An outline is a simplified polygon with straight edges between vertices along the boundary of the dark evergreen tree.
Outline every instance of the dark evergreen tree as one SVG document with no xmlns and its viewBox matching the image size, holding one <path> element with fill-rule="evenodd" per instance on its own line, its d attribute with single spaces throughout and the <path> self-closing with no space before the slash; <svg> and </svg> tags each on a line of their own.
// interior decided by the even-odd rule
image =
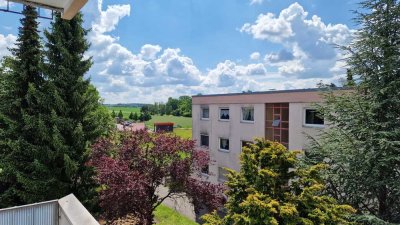
<svg viewBox="0 0 400 225">
<path fill-rule="evenodd" d="M 312 150 L 309 154 L 309 159 L 314 162 L 327 161 L 331 166 L 326 175 L 330 194 L 341 201 L 348 203 L 366 215 L 360 217 L 360 221 L 373 221 L 365 223 L 372 224 L 388 224 L 380 220 L 395 223 L 400 223 L 400 106 L 400 72 L 399 68 L 400 62 L 400 4 L 398 0 L 366 0 L 361 3 L 362 8 L 357 14 L 357 19 L 361 26 L 356 38 L 349 48 L 345 48 L 351 55 L 348 61 L 352 74 L 358 77 L 359 82 L 354 91 L 346 93 L 340 96 L 332 93 L 326 95 L 325 102 L 320 109 L 332 125 L 313 146 Z"/>
<path fill-rule="evenodd" d="M 114 110 L 113 110 L 111 114 L 111 117 L 114 118 L 116 117 L 116 114 Z"/>
<path fill-rule="evenodd" d="M 52 153 L 48 146 L 49 140 L 51 137 L 51 128 L 46 126 L 46 122 L 51 116 L 43 105 L 44 102 L 42 90 L 45 82 L 40 66 L 42 61 L 42 56 L 37 17 L 37 12 L 35 8 L 29 6 L 25 6 L 22 12 L 24 16 L 20 21 L 21 25 L 18 36 L 16 47 L 11 50 L 12 56 L 9 60 L 10 71 L 5 73 L 1 76 L 0 109 L 0 166 L 1 170 L 0 177 L 0 208 L 6 206 L 17 205 L 37 201 L 44 200 L 44 196 L 38 193 L 45 193 L 50 196 L 57 190 L 52 190 L 46 185 L 56 183 L 51 179 L 47 180 L 37 179 L 52 172 L 46 166 L 46 159 L 52 157 Z"/>
<path fill-rule="evenodd" d="M 118 114 L 118 117 L 121 119 L 123 119 L 123 114 L 121 109 Z"/>
<path fill-rule="evenodd" d="M 139 116 L 137 112 L 136 111 L 133 115 L 133 118 L 131 118 L 135 121 L 139 120 Z"/>
<path fill-rule="evenodd" d="M 64 20 L 57 14 L 50 30 L 44 32 L 47 39 L 45 54 L 47 61 L 44 67 L 49 80 L 47 94 L 53 99 L 51 107 L 51 114 L 55 121 L 52 125 L 54 128 L 51 142 L 54 151 L 50 167 L 53 169 L 54 179 L 58 179 L 59 187 L 51 187 L 59 191 L 52 196 L 46 195 L 48 199 L 58 198 L 69 193 L 74 193 L 82 202 L 88 206 L 93 206 L 95 191 L 95 183 L 93 179 L 93 169 L 87 165 L 89 149 L 91 145 L 97 138 L 106 133 L 111 121 L 107 109 L 103 106 L 99 94 L 93 85 L 90 84 L 90 80 L 84 77 L 92 65 L 91 59 L 84 56 L 89 47 L 89 43 L 84 39 L 88 31 L 82 27 L 83 20 L 81 14 L 77 14 L 72 20 Z"/>
<path fill-rule="evenodd" d="M 129 119 L 133 120 L 134 116 L 132 111 L 129 116 Z"/>
</svg>

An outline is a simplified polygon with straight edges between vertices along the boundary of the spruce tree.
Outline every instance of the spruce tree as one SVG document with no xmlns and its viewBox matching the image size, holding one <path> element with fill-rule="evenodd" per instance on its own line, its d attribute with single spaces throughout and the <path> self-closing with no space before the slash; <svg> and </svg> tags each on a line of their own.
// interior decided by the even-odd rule
<svg viewBox="0 0 400 225">
<path fill-rule="evenodd" d="M 132 111 L 129 116 L 129 119 L 133 120 L 134 116 Z"/>
<path fill-rule="evenodd" d="M 51 107 L 55 130 L 53 134 L 52 145 L 57 154 L 57 159 L 52 166 L 56 174 L 56 179 L 60 180 L 64 186 L 55 197 L 60 197 L 69 193 L 74 193 L 85 204 L 90 207 L 94 205 L 95 185 L 93 178 L 93 169 L 87 165 L 89 149 L 91 144 L 99 137 L 106 133 L 111 121 L 107 109 L 103 106 L 99 94 L 96 89 L 85 76 L 92 64 L 91 58 L 85 57 L 85 52 L 89 49 L 89 44 L 85 38 L 88 31 L 82 27 L 83 21 L 82 16 L 79 12 L 72 20 L 63 20 L 58 13 L 55 17 L 55 21 L 51 25 L 51 30 L 44 32 L 47 39 L 45 55 L 47 60 L 44 70 L 49 79 L 48 92 L 48 96 L 53 99 Z"/>
<path fill-rule="evenodd" d="M 113 110 L 111 114 L 111 117 L 114 119 L 116 116 L 116 114 L 114 110 Z"/>
<path fill-rule="evenodd" d="M 0 174 L 0 208 L 2 207 L 34 202 L 46 199 L 41 193 L 47 192 L 50 195 L 56 191 L 47 188 L 47 184 L 55 184 L 54 180 L 50 179 L 46 180 L 40 180 L 40 178 L 51 173 L 46 166 L 47 159 L 53 156 L 48 146 L 49 140 L 51 136 L 51 131 L 46 124 L 50 116 L 47 109 L 43 105 L 44 101 L 42 92 L 45 81 L 41 68 L 42 56 L 41 46 L 38 28 L 37 16 L 37 12 L 35 8 L 29 6 L 25 6 L 22 13 L 25 16 L 20 20 L 21 24 L 15 49 L 11 49 L 12 55 L 9 62 L 9 71 L 5 73 L 1 76 L 0 108 L 0 167 L 2 171 Z"/>
<path fill-rule="evenodd" d="M 121 109 L 118 114 L 118 117 L 121 119 L 123 119 L 123 114 Z"/>
<path fill-rule="evenodd" d="M 362 9 L 357 14 L 357 20 L 362 28 L 356 33 L 355 41 L 346 49 L 351 53 L 348 61 L 352 74 L 360 80 L 354 91 L 339 95 L 331 93 L 326 94 L 325 103 L 320 109 L 332 126 L 324 132 L 319 140 L 315 141 L 309 154 L 309 160 L 313 162 L 327 161 L 332 165 L 326 175 L 330 194 L 336 197 L 342 202 L 348 203 L 366 215 L 359 218 L 363 221 L 368 221 L 373 217 L 377 218 L 372 224 L 379 224 L 379 220 L 395 223 L 400 223 L 400 106 L 400 72 L 399 68 L 400 62 L 400 22 L 400 5 L 398 0 L 366 0 L 361 3 Z"/>
</svg>

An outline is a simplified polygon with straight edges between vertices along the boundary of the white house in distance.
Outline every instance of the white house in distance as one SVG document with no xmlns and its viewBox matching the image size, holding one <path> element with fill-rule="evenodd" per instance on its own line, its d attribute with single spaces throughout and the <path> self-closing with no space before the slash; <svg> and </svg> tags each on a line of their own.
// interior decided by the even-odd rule
<svg viewBox="0 0 400 225">
<path fill-rule="evenodd" d="M 239 158 L 241 151 L 241 147 L 251 141 L 256 137 L 263 137 L 267 139 L 277 141 L 288 147 L 289 150 L 302 150 L 309 142 L 307 135 L 316 136 L 319 130 L 325 128 L 324 119 L 319 116 L 313 107 L 313 103 L 322 102 L 321 89 L 299 89 L 297 90 L 292 90 L 257 92 L 230 94 L 204 95 L 192 96 L 192 114 L 193 124 L 192 136 L 198 146 L 209 149 L 211 158 L 215 162 L 207 168 L 204 168 L 204 176 L 213 183 L 224 182 L 226 171 L 222 168 L 240 169 Z"/>
</svg>

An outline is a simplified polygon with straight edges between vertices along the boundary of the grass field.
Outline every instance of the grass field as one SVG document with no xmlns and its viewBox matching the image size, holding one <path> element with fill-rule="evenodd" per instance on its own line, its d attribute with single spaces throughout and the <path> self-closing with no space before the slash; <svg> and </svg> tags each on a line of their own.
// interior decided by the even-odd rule
<svg viewBox="0 0 400 225">
<path fill-rule="evenodd" d="M 117 116 L 120 110 L 121 110 L 125 119 L 128 119 L 131 112 L 135 113 L 136 111 L 139 115 L 140 111 L 140 108 L 138 107 L 120 107 L 108 106 L 110 107 L 106 107 L 108 108 L 110 113 L 114 110 L 114 112 L 115 112 Z"/>
<path fill-rule="evenodd" d="M 188 117 L 179 117 L 167 115 L 162 116 L 158 115 L 153 115 L 151 120 L 145 122 L 146 126 L 150 128 L 153 128 L 155 122 L 171 122 L 175 123 L 175 127 L 182 128 L 192 128 L 192 118 Z"/>
<path fill-rule="evenodd" d="M 159 206 L 158 206 L 155 212 L 155 215 L 156 225 L 197 225 L 199 224 L 195 222 L 180 214 L 174 210 L 167 207 L 168 206 L 161 205 Z"/>
</svg>

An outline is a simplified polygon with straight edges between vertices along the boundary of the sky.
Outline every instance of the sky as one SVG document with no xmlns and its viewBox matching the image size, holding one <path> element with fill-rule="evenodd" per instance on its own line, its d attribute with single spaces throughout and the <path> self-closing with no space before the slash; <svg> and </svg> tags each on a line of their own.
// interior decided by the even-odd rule
<svg viewBox="0 0 400 225">
<path fill-rule="evenodd" d="M 86 39 L 92 44 L 86 55 L 92 57 L 93 65 L 86 75 L 97 88 L 105 103 L 143 103 L 164 102 L 170 97 L 178 97 L 182 95 L 217 94 L 247 91 L 259 91 L 308 88 L 314 88 L 319 81 L 339 84 L 345 76 L 346 69 L 345 54 L 334 46 L 349 44 L 357 27 L 354 23 L 352 11 L 358 8 L 357 0 L 301 0 L 297 1 L 279 0 L 90 0 L 82 10 L 85 28 L 91 29 Z M 17 38 L 20 15 L 0 12 L 0 57 L 11 54 L 6 48 L 13 46 Z M 39 19 L 41 31 L 49 28 L 50 21 L 46 19 Z M 21 6 L 15 3 L 10 6 L 15 10 L 20 10 Z M 5 7 L 5 0 L 0 0 L 0 9 Z M 48 15 L 49 11 L 41 11 L 42 15 Z"/>
</svg>

